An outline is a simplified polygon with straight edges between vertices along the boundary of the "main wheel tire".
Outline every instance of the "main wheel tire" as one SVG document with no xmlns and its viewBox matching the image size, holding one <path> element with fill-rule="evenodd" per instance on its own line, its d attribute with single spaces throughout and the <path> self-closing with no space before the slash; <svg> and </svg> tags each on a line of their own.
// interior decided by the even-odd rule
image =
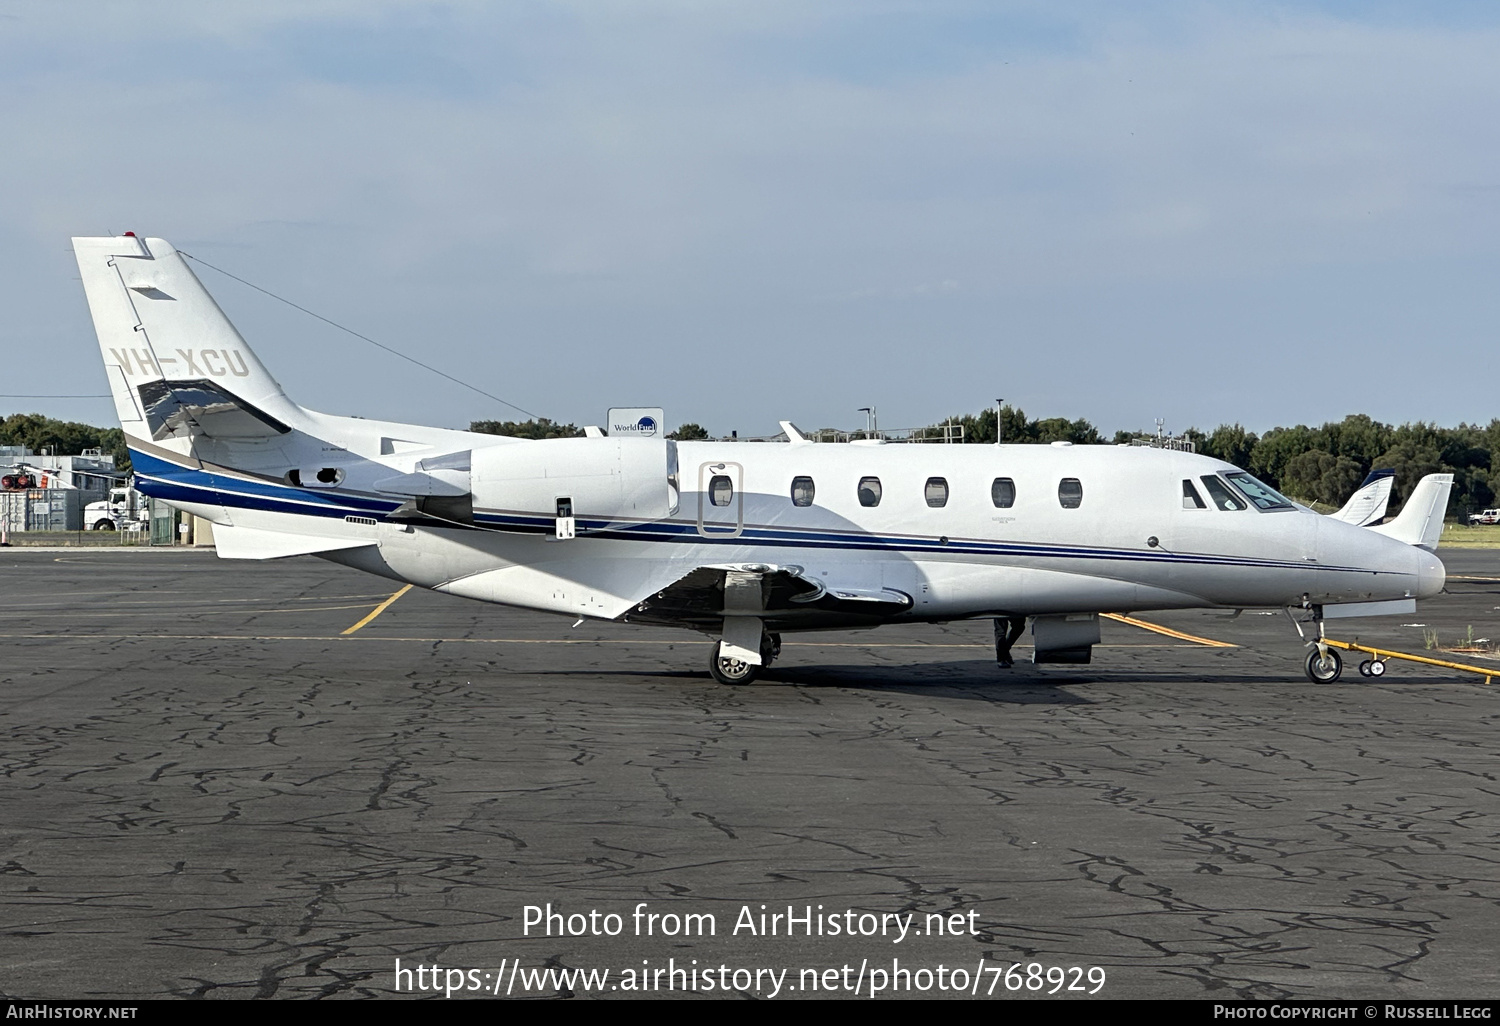
<svg viewBox="0 0 1500 1026">
<path fill-rule="evenodd" d="M 1380 677 L 1385 673 L 1386 669 L 1385 661 L 1379 660 L 1375 660 L 1371 662 L 1370 671 L 1370 676 L 1375 677 Z"/>
<path fill-rule="evenodd" d="M 96 531 L 112 531 L 116 529 L 116 526 L 112 520 L 106 519 L 101 519 L 95 522 L 92 529 Z"/>
<path fill-rule="evenodd" d="M 1339 679 L 1342 671 L 1342 660 L 1338 653 L 1330 648 L 1323 654 L 1315 647 L 1309 654 L 1305 662 L 1305 671 L 1309 679 L 1316 683 L 1332 683 Z"/>
<path fill-rule="evenodd" d="M 741 659 L 720 655 L 722 642 L 712 647 L 710 659 L 710 673 L 718 683 L 729 685 L 745 685 L 751 683 L 758 677 L 763 667 L 749 663 Z"/>
</svg>

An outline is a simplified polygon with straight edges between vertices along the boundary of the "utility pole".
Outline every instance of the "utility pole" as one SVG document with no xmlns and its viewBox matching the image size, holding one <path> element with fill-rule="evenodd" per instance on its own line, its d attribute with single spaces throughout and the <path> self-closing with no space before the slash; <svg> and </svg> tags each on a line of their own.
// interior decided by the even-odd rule
<svg viewBox="0 0 1500 1026">
<path fill-rule="evenodd" d="M 873 439 L 875 437 L 876 417 L 876 407 L 865 407 L 860 409 L 856 412 L 865 412 L 867 415 L 867 438 Z"/>
<path fill-rule="evenodd" d="M 996 431 L 997 435 L 996 444 L 1000 445 L 1003 439 L 1003 425 L 1002 420 L 1003 402 L 1003 398 L 996 398 Z"/>
</svg>

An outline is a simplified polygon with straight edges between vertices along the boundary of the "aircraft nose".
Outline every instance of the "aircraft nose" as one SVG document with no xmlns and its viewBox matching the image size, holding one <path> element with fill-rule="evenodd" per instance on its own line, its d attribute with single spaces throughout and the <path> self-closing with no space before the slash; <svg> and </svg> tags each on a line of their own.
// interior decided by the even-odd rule
<svg viewBox="0 0 1500 1026">
<path fill-rule="evenodd" d="M 1441 560 L 1434 554 L 1419 550 L 1418 575 L 1418 598 L 1430 598 L 1442 592 L 1446 581 L 1446 569 Z"/>
</svg>

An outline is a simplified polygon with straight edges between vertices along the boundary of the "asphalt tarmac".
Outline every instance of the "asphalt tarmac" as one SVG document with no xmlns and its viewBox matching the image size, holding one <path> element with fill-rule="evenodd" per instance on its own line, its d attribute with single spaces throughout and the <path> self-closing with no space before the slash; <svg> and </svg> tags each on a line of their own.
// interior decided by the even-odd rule
<svg viewBox="0 0 1500 1026">
<path fill-rule="evenodd" d="M 1308 683 L 1295 630 L 1281 614 L 1138 614 L 1145 620 L 1236 647 L 1213 647 L 1111 621 L 1088 667 L 995 666 L 988 622 L 789 637 L 780 663 L 755 686 L 722 688 L 707 676 L 708 643 L 693 634 L 569 621 L 411 590 L 351 634 L 396 588 L 313 557 L 262 564 L 220 561 L 204 551 L 0 552 L 0 993 L 17 998 L 428 996 L 457 981 L 454 996 L 575 994 L 741 996 L 867 995 L 885 972 L 883 995 L 1045 997 L 1062 971 L 1059 998 L 1494 998 L 1500 995 L 1500 698 L 1474 675 L 1393 663 L 1384 678 Z M 1500 639 L 1500 552 L 1445 550 L 1450 590 L 1411 616 L 1345 622 L 1329 633 L 1422 654 L 1430 631 L 1445 648 L 1469 636 Z M 534 975 L 544 969 L 610 971 L 607 981 Z"/>
</svg>

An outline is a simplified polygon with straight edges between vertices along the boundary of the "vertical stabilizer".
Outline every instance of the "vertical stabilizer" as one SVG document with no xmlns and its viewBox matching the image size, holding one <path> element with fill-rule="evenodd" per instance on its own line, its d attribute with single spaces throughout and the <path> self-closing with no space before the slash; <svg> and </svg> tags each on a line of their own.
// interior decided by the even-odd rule
<svg viewBox="0 0 1500 1026">
<path fill-rule="evenodd" d="M 1394 479 L 1394 471 L 1389 469 L 1378 469 L 1370 472 L 1362 484 L 1340 510 L 1329 515 L 1335 519 L 1358 526 L 1367 526 L 1375 523 L 1385 516 Z"/>
<path fill-rule="evenodd" d="M 284 421 L 298 412 L 181 256 L 167 241 L 130 236 L 72 239 L 117 413 L 126 435 L 138 440 L 153 440 L 199 432 L 216 437 L 247 437 L 287 431 Z"/>
<path fill-rule="evenodd" d="M 1453 474 L 1432 474 L 1421 478 L 1395 520 L 1369 529 L 1397 540 L 1431 551 L 1436 551 L 1441 534 L 1449 495 L 1453 480 Z"/>
</svg>

